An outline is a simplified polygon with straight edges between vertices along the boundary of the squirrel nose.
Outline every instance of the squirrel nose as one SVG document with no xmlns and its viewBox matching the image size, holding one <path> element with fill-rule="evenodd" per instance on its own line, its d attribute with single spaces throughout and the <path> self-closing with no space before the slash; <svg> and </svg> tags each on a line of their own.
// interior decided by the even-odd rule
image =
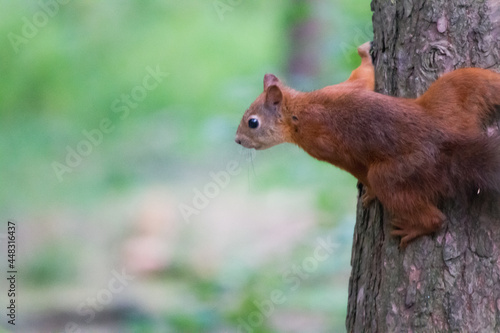
<svg viewBox="0 0 500 333">
<path fill-rule="evenodd" d="M 235 138 L 235 141 L 236 143 L 241 145 L 241 140 L 239 138 Z"/>
</svg>

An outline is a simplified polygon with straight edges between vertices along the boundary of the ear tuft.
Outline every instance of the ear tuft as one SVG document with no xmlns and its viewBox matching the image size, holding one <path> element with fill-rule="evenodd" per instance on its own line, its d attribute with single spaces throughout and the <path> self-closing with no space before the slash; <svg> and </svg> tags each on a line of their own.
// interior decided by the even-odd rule
<svg viewBox="0 0 500 333">
<path fill-rule="evenodd" d="M 266 104 L 271 107 L 279 105 L 282 101 L 283 99 L 283 95 L 281 89 L 276 85 L 272 85 L 267 88 L 266 93 Z"/>
<path fill-rule="evenodd" d="M 276 85 L 280 82 L 278 78 L 275 75 L 271 74 L 266 74 L 264 77 L 264 90 L 266 90 L 272 85 Z"/>
</svg>

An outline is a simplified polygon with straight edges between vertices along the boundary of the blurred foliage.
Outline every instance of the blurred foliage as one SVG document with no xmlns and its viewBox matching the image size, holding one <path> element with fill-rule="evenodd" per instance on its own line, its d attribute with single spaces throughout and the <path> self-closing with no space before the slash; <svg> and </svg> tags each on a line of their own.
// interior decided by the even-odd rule
<svg viewBox="0 0 500 333">
<path fill-rule="evenodd" d="M 204 179 L 209 170 L 219 170 L 222 163 L 238 156 L 238 149 L 233 141 L 234 133 L 244 111 L 261 91 L 263 73 L 272 72 L 286 80 L 288 27 L 306 12 L 320 20 L 324 30 L 317 51 L 321 56 L 321 73 L 315 80 L 315 88 L 344 81 L 359 62 L 355 48 L 371 38 L 371 14 L 368 0 L 315 1 L 308 10 L 293 8 L 294 1 L 242 1 L 219 16 L 213 1 L 100 1 L 92 0 L 58 5 L 56 12 L 46 23 L 34 28 L 33 36 L 16 46 L 12 44 L 13 35 L 22 36 L 27 23 L 42 11 L 42 5 L 55 1 L 0 1 L 0 60 L 0 129 L 4 139 L 0 141 L 0 168 L 3 172 L 0 190 L 1 219 L 13 218 L 35 224 L 39 216 L 50 216 L 60 211 L 80 215 L 80 228 L 103 227 L 103 233 L 116 232 L 118 223 L 109 219 L 94 219 L 116 198 L 147 184 L 169 184 L 181 197 Z M 253 161 L 243 161 L 249 191 L 260 193 L 279 187 L 302 189 L 316 193 L 315 205 L 320 214 L 318 234 L 326 234 L 334 228 L 342 228 L 346 215 L 351 214 L 351 222 L 344 233 L 337 233 L 343 243 L 350 242 L 356 183 L 352 177 L 310 157 L 292 146 L 281 146 L 258 154 Z M 265 299 L 274 288 L 284 285 L 274 262 L 258 271 L 241 273 L 240 279 L 231 288 L 216 278 L 199 277 L 188 267 L 174 269 L 162 279 L 185 284 L 193 293 L 200 307 L 163 315 L 166 325 L 175 332 L 198 332 L 237 327 L 239 320 L 255 310 L 254 299 Z M 58 242 L 38 248 L 25 263 L 24 276 L 29 284 L 46 285 L 70 284 L 86 254 L 111 247 L 102 239 L 77 242 Z M 330 282 L 332 276 L 344 274 L 350 268 L 333 262 L 323 265 L 285 305 L 291 309 L 300 308 L 329 315 L 331 327 L 342 330 L 345 313 L 346 287 L 315 291 L 315 284 Z M 103 119 L 109 119 L 113 127 L 82 161 L 59 181 L 53 167 L 54 162 L 65 163 L 69 148 L 74 149 L 86 138 L 83 132 L 98 129 Z M 113 103 L 142 83 L 150 68 L 158 68 L 168 73 L 167 77 L 122 119 L 121 114 L 113 111 Z M 142 319 L 131 324 L 131 331 L 154 332 L 154 324 Z M 299 261 L 309 252 L 298 247 L 290 256 Z M 340 296 L 338 303 L 324 302 L 323 293 Z M 347 266 L 350 254 L 348 249 L 338 255 Z M 272 332 L 270 323 L 266 321 L 258 332 Z M 232 300 L 228 306 L 217 305 L 218 300 L 225 297 Z"/>
<path fill-rule="evenodd" d="M 284 52 L 287 36 L 284 26 L 287 1 L 263 2 L 245 2 L 225 13 L 221 21 L 211 3 L 200 3 L 196 1 L 153 1 L 145 3 L 129 0 L 118 3 L 91 1 L 61 5 L 56 15 L 37 31 L 34 37 L 19 45 L 17 54 L 8 38 L 0 39 L 0 75 L 0 125 L 6 139 L 0 144 L 1 167 L 9 176 L 4 179 L 0 195 L 2 209 L 9 211 L 13 203 L 22 206 L 27 199 L 31 208 L 37 209 L 53 202 L 54 196 L 70 202 L 84 202 L 111 189 L 120 189 L 151 178 L 151 163 L 164 162 L 163 168 L 174 174 L 181 172 L 177 166 L 220 153 L 232 144 L 231 138 L 242 112 L 260 91 L 262 74 L 269 71 L 281 73 L 286 57 Z M 323 54 L 325 69 L 316 88 L 343 80 L 358 63 L 353 38 L 360 38 L 360 42 L 372 37 L 359 35 L 369 21 L 369 5 L 361 6 L 359 2 L 339 1 L 334 3 L 320 2 L 315 11 L 325 23 L 324 49 L 314 50 Z M 60 184 L 50 163 L 56 162 L 64 163 L 68 146 L 74 149 L 84 137 L 82 131 L 96 129 L 103 118 L 111 119 L 114 129 L 99 147 L 72 172 L 64 174 L 64 181 Z M 154 90 L 123 120 L 112 109 L 112 102 L 142 82 L 147 66 L 160 68 L 171 75 Z M 25 24 L 21 17 L 30 20 L 41 8 L 29 1 L 4 4 L 0 24 L 0 35 L 21 34 Z M 11 195 L 15 190 L 24 193 L 23 200 L 19 202 L 20 197 Z M 287 178 L 271 176 L 279 181 Z M 339 48 L 340 43 L 346 44 L 345 49 Z M 132 163 L 125 168 L 122 162 Z"/>
<path fill-rule="evenodd" d="M 77 263 L 73 260 L 77 255 L 70 244 L 60 243 L 50 243 L 44 245 L 34 257 L 31 262 L 26 262 L 26 271 L 23 272 L 23 277 L 27 278 L 26 282 L 39 287 L 68 283 L 76 278 L 78 270 Z"/>
</svg>

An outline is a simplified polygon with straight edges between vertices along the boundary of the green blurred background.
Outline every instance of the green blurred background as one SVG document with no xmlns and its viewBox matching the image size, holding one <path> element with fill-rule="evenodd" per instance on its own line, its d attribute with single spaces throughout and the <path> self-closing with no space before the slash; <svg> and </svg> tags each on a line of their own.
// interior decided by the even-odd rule
<svg viewBox="0 0 500 333">
<path fill-rule="evenodd" d="M 296 147 L 286 144 L 255 153 L 246 151 L 234 143 L 234 135 L 242 114 L 262 89 L 263 74 L 273 73 L 298 90 L 310 90 L 341 82 L 359 65 L 356 47 L 372 38 L 370 0 L 186 1 L 10 1 L 0 0 L 0 127 L 3 139 L 0 143 L 2 179 L 0 188 L 1 236 L 5 255 L 1 267 L 7 271 L 6 236 L 8 219 L 17 225 L 18 306 L 16 328 L 7 325 L 7 316 L 1 315 L 0 330 L 27 332 L 343 332 L 357 191 L 355 178 L 329 165 L 315 160 Z M 3 306 L 8 304 L 6 279 L 1 278 Z M 321 246 L 333 242 L 333 252 Z M 236 169 L 229 175 L 228 164 Z"/>
</svg>

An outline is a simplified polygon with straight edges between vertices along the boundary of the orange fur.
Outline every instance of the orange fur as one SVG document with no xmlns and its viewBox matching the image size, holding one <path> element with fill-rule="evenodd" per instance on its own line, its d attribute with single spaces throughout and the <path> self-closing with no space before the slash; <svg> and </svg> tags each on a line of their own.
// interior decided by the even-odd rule
<svg viewBox="0 0 500 333">
<path fill-rule="evenodd" d="M 358 53 L 361 58 L 361 65 L 356 69 L 352 72 L 348 80 L 352 82 L 361 83 L 365 89 L 373 91 L 375 87 L 374 70 L 370 53 L 371 43 L 367 42 L 358 48 Z"/>
<path fill-rule="evenodd" d="M 238 129 L 236 141 L 248 148 L 264 149 L 283 142 L 290 142 L 298 145 L 315 158 L 332 164 L 352 174 L 365 185 L 366 190 L 363 196 L 363 204 L 367 205 L 376 197 L 392 214 L 393 236 L 400 236 L 402 248 L 417 237 L 435 232 L 441 227 L 446 216 L 436 207 L 442 199 L 476 194 L 478 190 L 500 192 L 500 140 L 498 135 L 500 110 L 500 74 L 488 70 L 473 68 L 462 69 L 446 74 L 433 83 L 426 93 L 416 99 L 406 99 L 387 96 L 373 92 L 373 68 L 369 54 L 360 52 L 362 63 L 346 82 L 308 93 L 298 92 L 285 86 L 273 75 L 266 75 L 265 90 L 245 113 Z M 249 128 L 248 121 L 254 117 L 259 123 L 258 128 Z"/>
</svg>

